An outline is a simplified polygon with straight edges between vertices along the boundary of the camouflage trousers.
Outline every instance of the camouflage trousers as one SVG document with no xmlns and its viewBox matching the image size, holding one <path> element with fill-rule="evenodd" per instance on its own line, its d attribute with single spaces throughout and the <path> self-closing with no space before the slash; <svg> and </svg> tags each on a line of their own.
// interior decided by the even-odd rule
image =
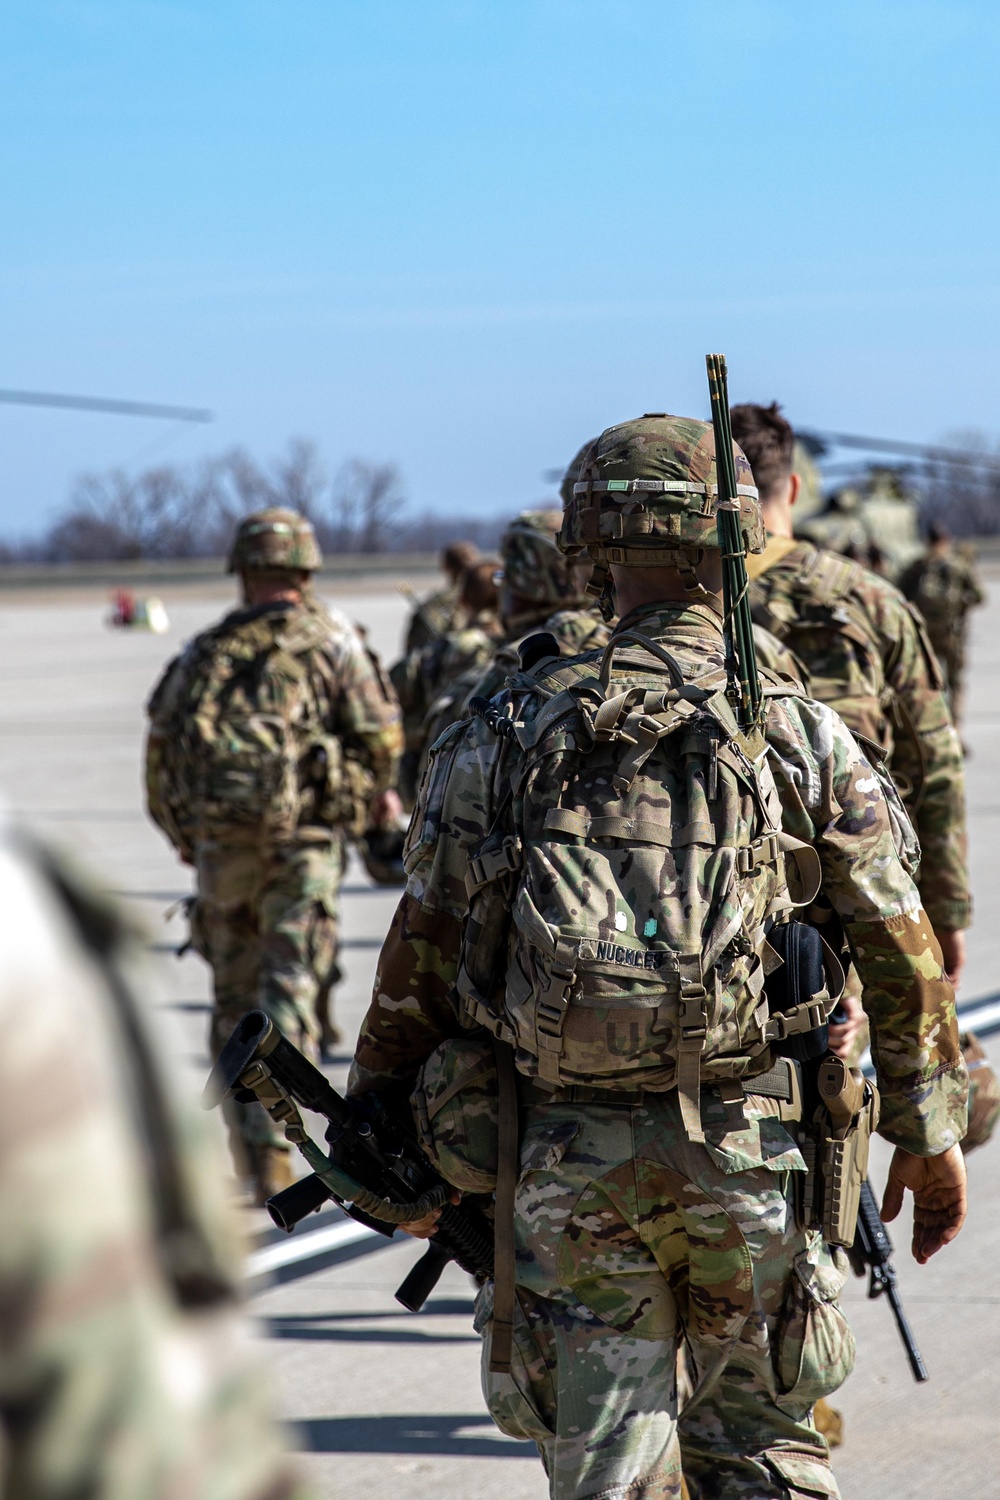
<svg viewBox="0 0 1000 1500">
<path fill-rule="evenodd" d="M 341 838 L 330 843 L 286 845 L 264 848 L 213 843 L 201 846 L 196 857 L 198 892 L 192 916 L 192 944 L 213 968 L 214 1006 L 210 1037 L 211 1055 L 216 1056 L 242 1016 L 250 1009 L 262 1008 L 290 1040 L 314 1056 L 321 1030 L 318 1007 L 328 1003 L 330 990 L 338 975 L 338 898 L 345 853 Z M 260 1105 L 234 1106 L 231 1123 L 246 1142 L 256 1145 L 285 1145 L 285 1138 Z"/>
<path fill-rule="evenodd" d="M 483 1288 L 477 1306 L 477 1329 L 484 1335 L 483 1378 L 486 1402 L 501 1431 L 537 1442 L 555 1500 L 678 1500 L 683 1473 L 692 1500 L 809 1500 L 838 1495 L 826 1444 L 811 1421 L 813 1404 L 839 1387 L 854 1365 L 854 1339 L 836 1300 L 846 1276 L 846 1258 L 794 1223 L 792 1182 L 805 1166 L 794 1140 L 772 1115 L 749 1115 L 735 1130 L 715 1090 L 702 1098 L 707 1146 L 687 1140 L 673 1093 L 637 1106 L 552 1104 L 527 1111 L 516 1205 L 518 1307 L 511 1374 L 489 1373 L 492 1283 Z"/>
</svg>

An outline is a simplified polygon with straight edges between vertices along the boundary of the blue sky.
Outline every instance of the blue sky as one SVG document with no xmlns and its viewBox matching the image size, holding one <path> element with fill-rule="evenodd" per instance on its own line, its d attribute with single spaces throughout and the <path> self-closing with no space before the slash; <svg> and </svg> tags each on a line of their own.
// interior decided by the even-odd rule
<svg viewBox="0 0 1000 1500">
<path fill-rule="evenodd" d="M 1000 347 L 998 148 L 1000 10 L 992 4 L 719 0 L 711 6 L 648 0 L 31 0 L 0 15 L 0 385 L 211 407 L 215 424 L 183 430 L 152 422 L 0 406 L 0 533 L 28 534 L 53 514 L 79 472 L 164 459 L 187 461 L 241 442 L 265 459 L 294 436 L 314 437 L 332 468 L 350 454 L 399 463 L 414 508 L 506 510 L 546 494 L 540 472 L 566 460 L 594 430 L 650 408 L 705 414 L 704 352 L 727 352 L 733 399 L 779 399 L 800 424 L 928 440 L 971 426 L 998 437 L 997 351 Z"/>
</svg>

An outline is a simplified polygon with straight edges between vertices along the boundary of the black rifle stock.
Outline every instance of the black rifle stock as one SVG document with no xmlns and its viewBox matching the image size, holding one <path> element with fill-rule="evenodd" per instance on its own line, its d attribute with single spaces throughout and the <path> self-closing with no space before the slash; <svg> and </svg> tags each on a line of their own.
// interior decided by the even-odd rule
<svg viewBox="0 0 1000 1500">
<path fill-rule="evenodd" d="M 313 1173 L 268 1200 L 266 1206 L 274 1222 L 289 1233 L 307 1215 L 332 1199 L 350 1216 L 390 1238 L 399 1224 L 417 1221 L 435 1210 L 441 1211 L 426 1254 L 407 1277 L 395 1296 L 411 1311 L 419 1311 L 450 1258 L 479 1279 L 493 1275 L 493 1234 L 491 1225 L 475 1205 L 450 1203 L 450 1187 L 434 1171 L 406 1123 L 395 1116 L 377 1096 L 344 1100 L 319 1070 L 291 1044 L 262 1011 L 253 1011 L 243 1017 L 213 1066 L 203 1097 L 205 1108 L 214 1107 L 230 1094 L 241 1102 L 259 1101 L 284 1128 L 288 1140 L 297 1146 L 311 1167 Z M 307 1135 L 298 1105 L 326 1117 L 328 1154 Z"/>
</svg>

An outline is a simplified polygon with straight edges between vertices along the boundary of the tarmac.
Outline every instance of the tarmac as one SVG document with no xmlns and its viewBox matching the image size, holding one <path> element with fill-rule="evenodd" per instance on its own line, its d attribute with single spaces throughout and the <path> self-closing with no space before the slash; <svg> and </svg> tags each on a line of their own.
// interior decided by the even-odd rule
<svg viewBox="0 0 1000 1500">
<path fill-rule="evenodd" d="M 411 1500 L 542 1500 L 548 1489 L 533 1447 L 500 1436 L 486 1415 L 479 1388 L 479 1343 L 471 1327 L 472 1285 L 452 1266 L 420 1315 L 408 1314 L 393 1299 L 393 1292 L 421 1251 L 412 1241 L 382 1240 L 334 1211 L 315 1216 L 289 1237 L 270 1232 L 263 1214 L 243 1208 L 251 1250 L 247 1300 L 280 1409 L 318 1500 L 343 1500 L 361 1493 Z M 164 661 L 224 608 L 219 587 L 160 589 L 172 623 L 165 637 L 107 628 L 104 590 L 74 590 L 70 596 L 0 595 L 0 788 L 19 818 L 87 863 L 132 908 L 149 934 L 152 994 L 193 1087 L 205 1077 L 209 990 L 206 968 L 196 956 L 175 957 L 185 929 L 176 905 L 191 889 L 191 878 L 142 811 L 141 764 L 145 699 Z M 999 1139 L 970 1157 L 970 1218 L 959 1240 L 922 1269 L 909 1258 L 907 1224 L 892 1225 L 901 1292 L 931 1377 L 924 1386 L 913 1382 L 887 1305 L 866 1300 L 864 1283 L 851 1279 L 845 1298 L 859 1344 L 856 1371 L 834 1401 L 845 1417 L 846 1440 L 833 1457 L 844 1500 L 942 1500 L 956 1494 L 1000 1495 L 1000 1214 Z M 977 909 L 960 1003 L 964 1009 L 997 996 L 1000 981 L 1000 568 L 988 567 L 989 603 L 974 615 L 968 721 L 971 866 Z M 374 888 L 353 856 L 343 891 L 344 982 L 338 993 L 338 1020 L 352 1041 L 367 1005 L 376 957 L 398 893 Z M 390 662 L 397 653 L 406 605 L 392 582 L 364 580 L 339 587 L 334 602 L 368 628 L 371 644 Z M 871 1176 L 877 1186 L 884 1180 L 888 1151 L 876 1142 Z M 337 1086 L 345 1080 L 350 1047 L 329 1070 Z M 1000 1062 L 1000 1041 L 986 1043 Z"/>
</svg>

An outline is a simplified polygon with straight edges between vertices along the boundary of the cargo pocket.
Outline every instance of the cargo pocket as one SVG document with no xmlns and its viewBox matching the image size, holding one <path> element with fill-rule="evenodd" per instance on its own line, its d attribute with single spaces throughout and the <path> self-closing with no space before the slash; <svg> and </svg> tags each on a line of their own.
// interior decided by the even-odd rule
<svg viewBox="0 0 1000 1500">
<path fill-rule="evenodd" d="M 499 1373 L 490 1370 L 492 1338 L 493 1283 L 487 1282 L 478 1295 L 475 1306 L 474 1328 L 483 1340 L 481 1372 L 483 1394 L 489 1413 L 500 1431 L 515 1439 L 534 1441 L 541 1448 L 553 1441 L 555 1426 L 555 1392 L 550 1361 L 546 1360 L 542 1342 L 529 1325 L 519 1298 L 516 1302 L 510 1373 Z"/>
<path fill-rule="evenodd" d="M 831 1394 L 846 1380 L 854 1367 L 855 1347 L 854 1335 L 836 1300 L 846 1279 L 843 1251 L 833 1258 L 817 1239 L 816 1245 L 801 1252 L 795 1259 L 775 1337 L 776 1406 L 796 1420 L 803 1420 L 817 1400 Z"/>
<path fill-rule="evenodd" d="M 812 1453 L 785 1450 L 777 1452 L 769 1452 L 764 1455 L 765 1461 L 782 1483 L 788 1500 L 839 1500 L 840 1492 L 829 1465 Z"/>
</svg>

